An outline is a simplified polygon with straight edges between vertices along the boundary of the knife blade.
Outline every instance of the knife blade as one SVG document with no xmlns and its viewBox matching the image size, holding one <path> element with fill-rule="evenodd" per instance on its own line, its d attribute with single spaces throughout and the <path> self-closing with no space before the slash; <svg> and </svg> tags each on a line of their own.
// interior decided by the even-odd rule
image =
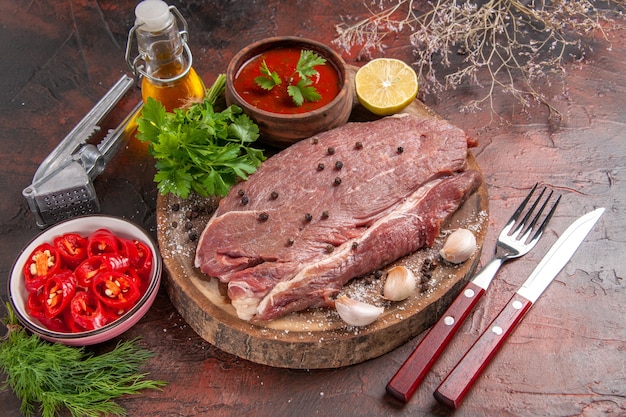
<svg viewBox="0 0 626 417">
<path fill-rule="evenodd" d="M 434 392 L 434 396 L 440 403 L 453 408 L 457 408 L 479 376 L 513 330 L 573 255 L 603 213 L 605 208 L 599 208 L 581 217 L 568 227 L 562 235 L 553 245 L 524 283 L 511 298 L 501 311 Z"/>
</svg>

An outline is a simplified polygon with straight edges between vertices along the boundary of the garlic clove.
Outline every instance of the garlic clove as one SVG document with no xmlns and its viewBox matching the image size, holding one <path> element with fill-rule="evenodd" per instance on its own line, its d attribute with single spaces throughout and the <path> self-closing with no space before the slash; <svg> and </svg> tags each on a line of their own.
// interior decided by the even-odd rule
<svg viewBox="0 0 626 417">
<path fill-rule="evenodd" d="M 365 326 L 370 324 L 377 320 L 384 311 L 384 307 L 379 307 L 347 297 L 346 295 L 342 295 L 335 300 L 335 307 L 340 317 L 348 324 L 355 326 Z"/>
<path fill-rule="evenodd" d="M 409 297 L 415 290 L 417 283 L 416 277 L 412 271 L 404 266 L 395 266 L 389 270 L 387 276 L 383 289 L 383 297 L 388 300 L 393 301 L 401 301 Z"/>
<path fill-rule="evenodd" d="M 443 247 L 440 251 L 442 258 L 449 262 L 456 264 L 462 263 L 471 257 L 476 250 L 476 239 L 474 235 L 470 230 L 461 228 L 450 234 L 446 240 Z"/>
</svg>

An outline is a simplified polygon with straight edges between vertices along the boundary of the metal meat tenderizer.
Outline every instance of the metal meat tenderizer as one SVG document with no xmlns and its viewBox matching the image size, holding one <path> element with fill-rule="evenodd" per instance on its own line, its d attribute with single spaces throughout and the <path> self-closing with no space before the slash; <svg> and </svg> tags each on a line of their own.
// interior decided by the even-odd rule
<svg viewBox="0 0 626 417">
<path fill-rule="evenodd" d="M 107 164 L 134 130 L 134 126 L 130 123 L 142 106 L 141 101 L 120 124 L 117 128 L 111 130 L 97 146 L 86 142 L 93 133 L 100 130 L 99 124 L 127 92 L 136 80 L 124 75 L 72 130 L 43 161 L 34 175 L 32 184 L 21 192 L 28 202 L 30 209 L 36 217 L 37 226 L 43 228 L 60 221 L 79 215 L 100 212 L 100 205 L 92 181 L 104 170 Z"/>
</svg>

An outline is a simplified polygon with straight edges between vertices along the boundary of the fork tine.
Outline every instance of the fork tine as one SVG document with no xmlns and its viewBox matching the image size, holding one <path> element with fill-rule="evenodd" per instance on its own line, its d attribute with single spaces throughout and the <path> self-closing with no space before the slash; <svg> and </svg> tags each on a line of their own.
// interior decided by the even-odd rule
<svg viewBox="0 0 626 417">
<path fill-rule="evenodd" d="M 549 212 L 535 233 L 532 239 L 531 238 L 531 243 L 533 243 L 539 239 L 553 215 L 560 201 L 561 197 L 560 194 Z M 544 208 L 547 203 L 549 199 L 553 192 L 551 192 L 549 197 L 544 204 Z M 537 218 L 533 221 L 536 222 Z M 542 209 L 543 211 L 543 206 Z"/>
<path fill-rule="evenodd" d="M 526 223 L 530 217 L 533 213 L 543 196 L 546 190 L 545 186 L 535 201 L 522 220 L 515 229 L 512 234 L 513 235 L 519 234 L 526 227 Z M 546 203 L 545 202 L 540 211 L 535 218 L 536 220 L 544 208 Z M 528 233 L 532 227 L 532 225 L 526 229 L 526 233 Z"/>
<path fill-rule="evenodd" d="M 524 231 L 523 236 L 520 240 L 524 241 L 524 242 L 528 239 L 540 217 L 544 211 L 554 192 L 551 190 L 548 196 L 543 203 L 539 210 L 535 215 L 533 219 L 530 224 L 526 227 Z M 533 212 L 547 188 L 544 188 L 542 192 L 535 202 L 533 206 L 526 216 L 522 225 L 528 218 Z"/>
<path fill-rule="evenodd" d="M 536 224 L 538 221 L 541 215 L 545 209 L 549 201 L 553 194 L 553 191 L 551 190 L 548 196 L 542 205 L 539 211 L 535 216 L 531 222 L 528 227 L 528 229 L 533 229 Z M 544 190 L 545 192 L 545 187 Z"/>
<path fill-rule="evenodd" d="M 536 183 L 531 190 L 524 200 L 520 204 L 508 221 L 507 225 L 517 222 L 518 219 L 521 214 L 525 208 L 526 204 L 528 203 L 531 198 L 532 195 L 536 189 L 538 185 L 538 183 Z"/>
</svg>

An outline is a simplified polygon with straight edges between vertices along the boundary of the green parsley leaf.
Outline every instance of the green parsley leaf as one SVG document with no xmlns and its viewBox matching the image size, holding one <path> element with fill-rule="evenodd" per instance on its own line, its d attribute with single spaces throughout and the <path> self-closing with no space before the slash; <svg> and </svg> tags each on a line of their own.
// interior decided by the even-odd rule
<svg viewBox="0 0 626 417">
<path fill-rule="evenodd" d="M 320 100 L 321 96 L 317 90 L 312 86 L 313 82 L 310 78 L 320 73 L 314 67 L 326 64 L 326 59 L 311 50 L 301 50 L 299 59 L 296 65 L 294 72 L 286 79 L 291 80 L 299 78 L 296 84 L 290 83 L 287 87 L 287 92 L 297 106 L 301 106 L 305 100 L 313 102 Z M 281 84 L 281 80 L 279 74 L 270 70 L 264 59 L 260 67 L 261 76 L 255 77 L 255 83 L 264 89 L 270 91 L 276 86 Z M 294 77 L 297 73 L 298 77 Z"/>
<path fill-rule="evenodd" d="M 171 193 L 187 199 L 192 191 L 202 196 L 214 195 L 223 196 L 227 194 L 231 186 L 252 174 L 265 159 L 263 151 L 249 146 L 260 137 L 258 126 L 237 106 L 233 105 L 221 111 L 215 111 L 214 101 L 222 94 L 225 83 L 225 77 L 222 73 L 218 78 L 203 101 L 192 105 L 186 109 L 176 109 L 172 112 L 166 112 L 163 105 L 150 97 L 145 104 L 138 120 L 138 139 L 149 143 L 149 151 L 155 159 L 157 172 L 154 179 L 161 194 Z"/>
<path fill-rule="evenodd" d="M 321 99 L 321 96 L 314 87 L 311 86 L 312 82 L 309 80 L 301 80 L 295 85 L 290 85 L 288 88 L 288 93 L 292 98 L 294 102 L 298 106 L 302 105 L 303 101 L 305 100 L 313 102 Z"/>
<path fill-rule="evenodd" d="M 315 66 L 322 65 L 326 63 L 325 59 L 314 52 L 309 50 L 302 50 L 300 56 L 299 60 L 296 67 L 296 70 L 302 79 L 307 79 L 313 76 L 318 74 L 318 72 L 315 68 Z"/>
<path fill-rule="evenodd" d="M 282 81 L 278 73 L 270 71 L 265 60 L 264 59 L 260 68 L 260 71 L 262 75 L 255 78 L 255 82 L 261 87 L 266 90 L 271 90 L 274 86 L 281 85 Z"/>
</svg>

